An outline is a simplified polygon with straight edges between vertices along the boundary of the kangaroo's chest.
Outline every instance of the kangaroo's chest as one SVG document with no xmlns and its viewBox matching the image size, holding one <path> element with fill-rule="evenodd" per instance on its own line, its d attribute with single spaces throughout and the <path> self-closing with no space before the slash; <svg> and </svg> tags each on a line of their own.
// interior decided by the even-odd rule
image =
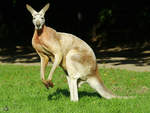
<svg viewBox="0 0 150 113">
<path fill-rule="evenodd" d="M 40 54 L 44 54 L 50 57 L 54 56 L 53 55 L 51 50 L 50 47 L 47 46 L 50 46 L 41 39 L 39 38 L 41 37 L 34 37 L 32 40 L 32 45 L 35 50 Z"/>
</svg>

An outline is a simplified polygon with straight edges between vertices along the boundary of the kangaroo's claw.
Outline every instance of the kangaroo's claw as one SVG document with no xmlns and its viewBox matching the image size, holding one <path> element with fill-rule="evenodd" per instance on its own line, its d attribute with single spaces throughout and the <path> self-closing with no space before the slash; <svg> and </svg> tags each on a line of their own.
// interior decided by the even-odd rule
<svg viewBox="0 0 150 113">
<path fill-rule="evenodd" d="M 52 88 L 54 86 L 52 82 L 50 81 L 44 80 L 42 81 L 46 88 L 49 89 L 50 86 Z"/>
<path fill-rule="evenodd" d="M 52 81 L 48 80 L 50 81 L 47 81 L 50 87 L 53 88 L 54 85 L 53 85 Z"/>
</svg>

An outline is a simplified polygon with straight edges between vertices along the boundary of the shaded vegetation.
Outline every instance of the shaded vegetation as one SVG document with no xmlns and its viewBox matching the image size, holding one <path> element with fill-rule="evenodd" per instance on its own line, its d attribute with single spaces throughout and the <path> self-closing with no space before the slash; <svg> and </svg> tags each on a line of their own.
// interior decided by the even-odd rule
<svg viewBox="0 0 150 113">
<path fill-rule="evenodd" d="M 110 1 L 106 0 L 99 3 L 99 1 L 90 1 L 82 2 L 78 0 L 71 1 L 67 0 L 59 1 L 61 0 L 43 0 L 39 1 L 31 0 L 4 0 L 0 5 L 0 61 L 3 62 L 10 63 L 19 62 L 23 63 L 28 62 L 30 63 L 39 61 L 39 57 L 35 54 L 31 44 L 32 34 L 33 36 L 34 27 L 32 23 L 32 18 L 29 12 L 27 11 L 25 6 L 28 2 L 34 9 L 39 10 L 48 2 L 51 2 L 50 8 L 45 16 L 46 20 L 46 25 L 50 26 L 58 31 L 71 33 L 76 35 L 88 43 L 94 50 L 96 54 L 97 58 L 103 59 L 99 62 L 101 63 L 113 62 L 107 58 L 123 56 L 127 59 L 125 61 L 119 60 L 118 64 L 132 63 L 136 65 L 149 65 L 150 57 L 149 59 L 150 41 L 150 31 L 149 33 L 150 25 L 150 4 L 145 0 L 140 2 L 136 1 L 136 3 L 131 3 L 131 1 L 118 1 L 120 0 Z M 110 48 L 122 48 L 118 51 L 114 50 L 115 51 L 109 51 Z M 17 61 L 19 59 L 22 61 Z M 102 50 L 106 50 L 105 52 Z"/>
<path fill-rule="evenodd" d="M 145 0 L 140 2 L 136 1 L 136 3 L 132 3 L 129 1 L 118 1 L 120 0 L 112 1 L 107 1 L 109 0 L 98 2 L 100 1 L 90 1 L 82 2 L 78 0 L 73 1 L 67 0 L 59 1 L 61 0 L 40 0 L 42 1 L 30 0 L 31 1 L 25 0 L 20 1 L 18 0 L 4 0 L 0 5 L 0 48 L 5 48 L 18 46 L 31 46 L 31 40 L 34 28 L 31 19 L 31 15 L 26 11 L 25 4 L 27 3 L 37 10 L 39 10 L 48 2 L 52 3 L 50 9 L 46 15 L 46 24 L 59 31 L 67 32 L 72 33 L 80 37 L 94 47 L 113 47 L 117 45 L 121 46 L 131 44 L 133 47 L 136 42 L 140 43 L 149 42 L 150 32 L 149 33 L 150 23 L 150 4 Z"/>
</svg>

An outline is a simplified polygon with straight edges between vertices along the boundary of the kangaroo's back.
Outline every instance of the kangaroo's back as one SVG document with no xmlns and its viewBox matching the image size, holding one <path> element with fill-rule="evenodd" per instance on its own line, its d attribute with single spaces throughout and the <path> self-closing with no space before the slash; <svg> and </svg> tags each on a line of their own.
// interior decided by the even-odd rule
<svg viewBox="0 0 150 113">
<path fill-rule="evenodd" d="M 94 53 L 90 46 L 84 41 L 76 36 L 68 33 L 57 32 L 58 35 L 60 39 L 60 43 L 62 47 L 63 53 L 66 53 L 70 50 L 74 49 L 80 52 L 84 52 L 85 54 L 85 52 L 89 54 L 91 55 L 89 56 L 92 56 L 95 61 L 96 59 L 95 54 Z"/>
</svg>

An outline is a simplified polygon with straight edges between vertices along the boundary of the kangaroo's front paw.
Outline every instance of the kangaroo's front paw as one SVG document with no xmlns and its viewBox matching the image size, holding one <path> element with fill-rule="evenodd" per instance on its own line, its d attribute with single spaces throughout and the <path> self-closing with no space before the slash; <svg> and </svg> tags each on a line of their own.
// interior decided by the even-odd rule
<svg viewBox="0 0 150 113">
<path fill-rule="evenodd" d="M 51 80 L 49 80 L 47 81 L 50 87 L 53 88 L 54 85 L 53 84 Z"/>
<path fill-rule="evenodd" d="M 53 87 L 54 86 L 52 82 L 51 81 L 43 80 L 42 81 L 42 82 L 48 90 L 50 88 L 48 87 Z"/>
<path fill-rule="evenodd" d="M 42 80 L 43 85 L 44 84 L 47 89 L 49 89 L 50 86 L 49 85 L 48 81 L 44 80 Z"/>
</svg>

